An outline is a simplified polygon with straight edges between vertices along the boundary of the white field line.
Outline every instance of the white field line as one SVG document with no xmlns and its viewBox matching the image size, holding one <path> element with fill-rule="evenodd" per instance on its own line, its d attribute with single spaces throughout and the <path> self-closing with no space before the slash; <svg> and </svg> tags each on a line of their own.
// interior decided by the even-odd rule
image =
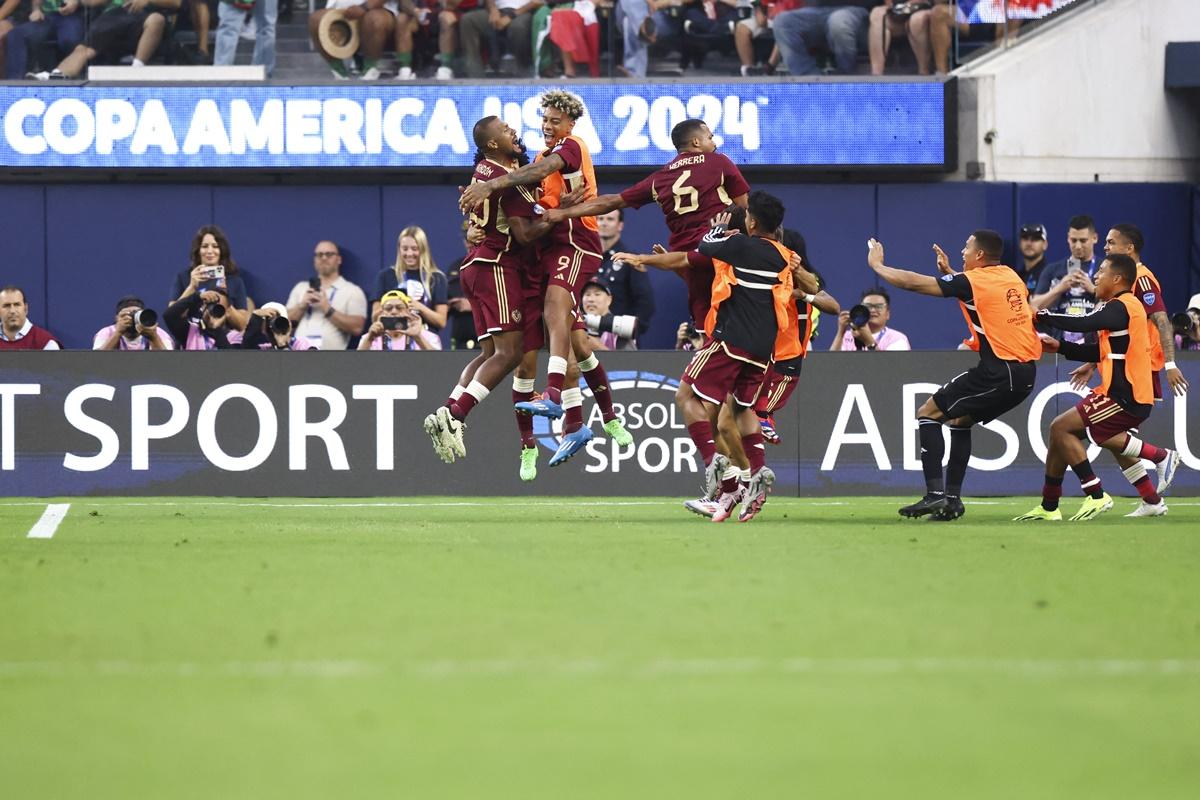
<svg viewBox="0 0 1200 800">
<path fill-rule="evenodd" d="M 182 507 L 195 506 L 218 507 L 226 506 L 237 508 L 249 507 L 274 508 L 400 508 L 423 507 L 524 507 L 531 506 L 560 507 L 564 504 L 561 500 L 541 502 L 533 501 L 505 502 L 501 499 L 482 501 L 383 502 L 324 503 L 320 502 L 300 503 L 221 501 L 185 501 L 137 502 L 109 501 L 103 498 L 97 498 L 97 505 L 107 507 Z M 573 501 L 572 506 L 654 506 L 675 505 L 678 500 L 659 501 Z M 38 502 L 0 501 L 0 506 L 38 506 L 44 504 Z M 77 499 L 76 502 L 86 503 L 88 499 Z"/>
<path fill-rule="evenodd" d="M 0 681 L 27 678 L 265 678 L 356 679 L 374 677 L 436 679 L 500 677 L 575 678 L 601 676 L 647 680 L 684 677 L 821 675 L 835 677 L 907 676 L 991 676 L 1027 679 L 1075 677 L 1112 678 L 1149 677 L 1200 677 L 1200 659 L 1165 659 L 911 658 L 887 658 L 731 657 L 727 658 L 663 658 L 637 662 L 608 659 L 442 659 L 391 664 L 354 660 L 174 662 L 113 660 L 89 662 L 61 661 L 0 661 Z"/>
<path fill-rule="evenodd" d="M 51 539 L 70 508 L 70 503 L 65 504 L 47 504 L 45 510 L 39 519 L 28 532 L 27 537 L 33 539 Z"/>
</svg>

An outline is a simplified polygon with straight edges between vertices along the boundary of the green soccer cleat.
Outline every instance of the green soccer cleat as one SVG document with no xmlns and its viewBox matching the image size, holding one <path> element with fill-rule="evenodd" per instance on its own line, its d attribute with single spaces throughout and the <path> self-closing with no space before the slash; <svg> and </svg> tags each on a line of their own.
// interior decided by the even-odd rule
<svg viewBox="0 0 1200 800">
<path fill-rule="evenodd" d="M 1070 518 L 1071 521 L 1080 521 L 1092 519 L 1113 508 L 1114 504 L 1112 498 L 1107 493 L 1103 493 L 1100 498 L 1093 498 L 1089 497 L 1085 498 L 1079 511 Z"/>
<path fill-rule="evenodd" d="M 618 446 L 623 447 L 629 446 L 633 444 L 633 437 L 624 427 L 623 420 L 619 417 L 614 418 L 603 425 L 605 431 L 613 440 Z"/>
<path fill-rule="evenodd" d="M 1050 511 L 1043 508 L 1040 505 L 1031 511 L 1014 518 L 1014 521 L 1062 521 L 1062 515 L 1061 510 L 1057 509 Z"/>
<path fill-rule="evenodd" d="M 522 481 L 529 482 L 535 480 L 537 476 L 537 459 L 538 451 L 536 447 L 532 448 L 526 448 L 522 447 L 520 458 L 520 467 L 519 474 Z"/>
</svg>

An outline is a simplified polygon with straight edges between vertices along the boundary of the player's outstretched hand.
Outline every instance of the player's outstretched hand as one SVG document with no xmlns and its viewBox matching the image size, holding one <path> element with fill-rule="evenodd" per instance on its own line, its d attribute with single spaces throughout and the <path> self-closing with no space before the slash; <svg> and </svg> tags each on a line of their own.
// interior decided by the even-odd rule
<svg viewBox="0 0 1200 800">
<path fill-rule="evenodd" d="M 882 243 L 872 237 L 868 241 L 868 265 L 877 270 L 884 265 L 884 251 Z"/>
<path fill-rule="evenodd" d="M 637 254 L 618 252 L 612 255 L 612 262 L 621 262 L 637 268 L 642 267 L 645 256 Z"/>
<path fill-rule="evenodd" d="M 462 193 L 460 197 L 460 208 L 465 214 L 473 211 L 491 196 L 491 190 L 488 186 L 488 182 L 477 182 L 462 189 Z"/>
<path fill-rule="evenodd" d="M 944 251 L 935 243 L 932 247 L 936 255 L 936 262 L 938 270 L 943 274 L 953 274 L 953 270 L 950 265 L 948 257 Z"/>
<path fill-rule="evenodd" d="M 1039 333 L 1039 338 L 1041 342 L 1043 353 L 1058 353 L 1060 342 L 1053 337 L 1043 333 Z"/>
<path fill-rule="evenodd" d="M 1086 390 L 1097 365 L 1090 363 L 1080 365 L 1069 373 L 1070 384 L 1073 389 L 1079 391 Z"/>
<path fill-rule="evenodd" d="M 712 228 L 722 227 L 727 228 L 731 221 L 732 217 L 729 212 L 721 212 L 716 215 L 709 221 Z"/>
<path fill-rule="evenodd" d="M 659 243 L 655 243 L 652 247 L 652 254 L 664 254 L 668 252 L 664 246 Z"/>
<path fill-rule="evenodd" d="M 1178 368 L 1167 369 L 1167 381 L 1173 393 L 1177 396 L 1182 396 L 1186 394 L 1189 385 L 1187 380 Z"/>
</svg>

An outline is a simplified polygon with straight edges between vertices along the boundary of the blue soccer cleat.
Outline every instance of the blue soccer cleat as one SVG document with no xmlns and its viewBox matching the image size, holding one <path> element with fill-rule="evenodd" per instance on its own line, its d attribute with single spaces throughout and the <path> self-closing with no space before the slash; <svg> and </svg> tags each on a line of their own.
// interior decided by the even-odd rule
<svg viewBox="0 0 1200 800">
<path fill-rule="evenodd" d="M 554 419 L 562 417 L 564 410 L 561 404 L 555 402 L 547 398 L 534 399 L 536 400 L 519 402 L 514 404 L 515 410 L 522 413 Z"/>
<path fill-rule="evenodd" d="M 595 436 L 589 427 L 585 426 L 569 434 L 565 435 L 555 453 L 548 462 L 550 467 L 556 466 L 568 460 L 583 449 Z"/>
</svg>

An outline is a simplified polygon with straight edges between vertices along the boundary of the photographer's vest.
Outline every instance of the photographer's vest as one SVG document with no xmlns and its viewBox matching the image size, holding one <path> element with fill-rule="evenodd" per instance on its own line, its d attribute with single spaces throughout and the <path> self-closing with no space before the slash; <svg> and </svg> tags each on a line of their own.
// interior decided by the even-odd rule
<svg viewBox="0 0 1200 800">
<path fill-rule="evenodd" d="M 1149 342 L 1150 362 L 1152 371 L 1156 373 L 1163 369 L 1165 365 L 1165 356 L 1163 351 L 1158 329 L 1154 322 L 1147 317 L 1147 329 L 1149 336 Z M 1136 282 L 1138 294 L 1152 291 L 1161 294 L 1161 285 L 1151 271 L 1143 263 L 1137 262 Z"/>
<path fill-rule="evenodd" d="M 1120 302 L 1126 307 L 1129 316 L 1128 329 L 1116 331 L 1099 330 L 1098 339 L 1100 358 L 1099 367 L 1102 383 L 1094 392 L 1108 396 L 1114 369 L 1114 361 L 1123 361 L 1125 378 L 1131 387 L 1134 401 L 1141 404 L 1151 404 L 1155 401 L 1151 378 L 1151 340 L 1147 328 L 1147 317 L 1141 299 L 1129 292 L 1125 292 L 1108 302 Z M 1125 353 L 1113 353 L 1110 340 L 1114 337 L 1129 337 Z"/>
<path fill-rule="evenodd" d="M 972 304 L 959 300 L 971 337 L 963 342 L 967 347 L 978 352 L 980 348 L 979 333 L 984 336 L 997 357 L 1004 361 L 1028 362 L 1037 361 L 1042 353 L 1042 347 L 1034 326 L 1032 312 L 1028 304 L 1028 290 L 1023 280 L 1008 266 L 996 265 L 967 270 L 963 273 L 972 287 Z"/>
<path fill-rule="evenodd" d="M 772 356 L 773 361 L 784 361 L 803 355 L 807 346 L 808 336 L 806 332 L 801 343 L 798 320 L 792 296 L 793 289 L 790 262 L 794 253 L 776 240 L 763 239 L 772 245 L 784 259 L 785 266 L 778 274 L 779 281 L 771 288 L 778 331 Z M 738 285 L 733 266 L 717 259 L 713 259 L 715 274 L 712 290 L 710 308 L 704 324 L 704 332 L 711 337 L 716 325 L 719 305 L 731 296 L 733 286 Z"/>
</svg>

